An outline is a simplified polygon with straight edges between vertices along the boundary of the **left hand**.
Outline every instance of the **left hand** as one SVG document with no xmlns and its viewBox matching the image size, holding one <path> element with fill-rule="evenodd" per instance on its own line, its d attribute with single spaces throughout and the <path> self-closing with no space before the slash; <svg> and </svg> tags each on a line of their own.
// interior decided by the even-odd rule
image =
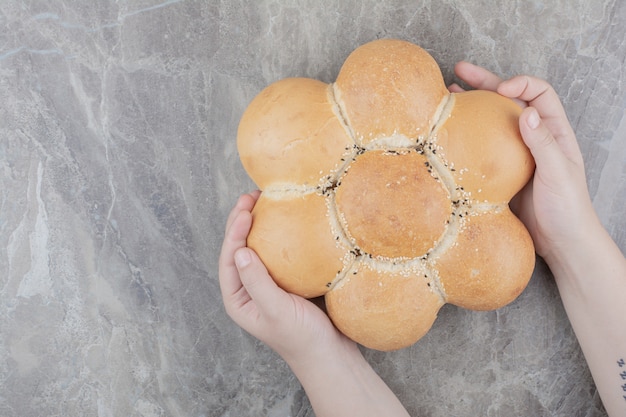
<svg viewBox="0 0 626 417">
<path fill-rule="evenodd" d="M 266 268 L 254 251 L 246 246 L 246 240 L 252 224 L 251 211 L 261 193 L 257 191 L 250 194 L 242 195 L 231 212 L 227 221 L 225 236 L 219 260 L 219 278 L 223 299 L 227 313 L 242 328 L 272 348 L 289 363 L 311 359 L 317 360 L 330 352 L 346 349 L 353 350 L 357 345 L 338 331 L 324 312 L 309 300 L 287 292 L 278 287 L 269 274 Z"/>
</svg>

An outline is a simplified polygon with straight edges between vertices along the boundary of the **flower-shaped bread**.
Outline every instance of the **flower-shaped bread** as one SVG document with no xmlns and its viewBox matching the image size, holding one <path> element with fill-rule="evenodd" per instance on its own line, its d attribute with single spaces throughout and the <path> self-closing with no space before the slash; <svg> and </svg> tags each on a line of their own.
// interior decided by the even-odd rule
<svg viewBox="0 0 626 417">
<path fill-rule="evenodd" d="M 438 65 L 428 53 L 412 43 L 396 40 L 377 40 L 359 47 L 345 60 L 335 83 L 329 85 L 312 79 L 289 78 L 271 84 L 252 101 L 241 119 L 238 134 L 238 148 L 244 168 L 263 192 L 253 211 L 253 225 L 246 244 L 260 255 L 274 280 L 284 289 L 308 298 L 324 295 L 328 315 L 340 331 L 357 342 L 378 350 L 392 350 L 412 345 L 430 329 L 441 306 L 448 303 L 475 310 L 496 309 L 514 300 L 525 288 L 534 268 L 534 248 L 527 230 L 509 209 L 508 202 L 527 182 L 534 171 L 534 162 L 518 131 L 519 107 L 512 101 L 493 92 L 475 91 L 451 94 L 446 88 Z"/>
</svg>

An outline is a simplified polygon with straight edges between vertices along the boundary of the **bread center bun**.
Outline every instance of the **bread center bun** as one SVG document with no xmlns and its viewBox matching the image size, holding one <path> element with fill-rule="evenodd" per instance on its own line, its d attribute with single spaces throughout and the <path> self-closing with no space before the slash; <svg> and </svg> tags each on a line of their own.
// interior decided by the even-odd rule
<svg viewBox="0 0 626 417">
<path fill-rule="evenodd" d="M 359 156 L 351 164 L 336 190 L 336 207 L 342 221 L 342 227 L 352 244 L 363 252 L 377 258 L 388 259 L 395 258 L 410 259 L 423 256 L 432 249 L 443 235 L 452 212 L 452 206 L 449 193 L 440 180 L 433 172 L 428 161 L 424 155 L 414 150 L 395 151 L 393 152 L 374 150 Z"/>
<path fill-rule="evenodd" d="M 445 87 L 440 70 L 430 55 L 418 46 L 404 41 L 388 39 L 374 41 L 357 48 L 347 59 L 333 85 L 306 78 L 291 78 L 278 81 L 265 88 L 250 104 L 241 119 L 237 139 L 241 161 L 248 174 L 263 191 L 253 211 L 253 224 L 247 243 L 260 256 L 275 281 L 284 289 L 308 298 L 324 295 L 329 316 L 341 331 L 362 345 L 379 350 L 397 350 L 415 343 L 431 328 L 442 305 L 449 303 L 475 310 L 497 309 L 513 301 L 526 286 L 534 268 L 534 249 L 528 231 L 509 209 L 509 200 L 530 180 L 535 164 L 518 131 L 519 108 L 514 102 L 493 92 L 481 91 L 450 94 Z"/>
</svg>

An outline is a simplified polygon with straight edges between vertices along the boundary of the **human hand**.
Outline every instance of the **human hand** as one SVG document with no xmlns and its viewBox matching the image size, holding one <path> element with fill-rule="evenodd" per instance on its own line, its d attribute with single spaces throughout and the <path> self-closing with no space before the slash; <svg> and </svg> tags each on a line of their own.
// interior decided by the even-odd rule
<svg viewBox="0 0 626 417">
<path fill-rule="evenodd" d="M 257 191 L 240 197 L 227 220 L 225 236 L 219 260 L 219 280 L 226 311 L 239 326 L 271 347 L 286 361 L 302 384 L 317 416 L 369 415 L 409 416 L 397 398 L 366 361 L 355 343 L 338 331 L 324 312 L 310 301 L 284 291 L 276 285 L 263 264 L 254 251 L 246 247 L 246 240 L 252 224 L 251 211 L 261 193 Z"/>
<path fill-rule="evenodd" d="M 520 131 L 523 139 L 535 159 L 536 167 L 534 178 L 511 202 L 512 209 L 524 223 L 532 236 L 538 254 L 546 259 L 559 258 L 568 253 L 572 245 L 584 238 L 589 229 L 598 226 L 597 217 L 591 203 L 587 187 L 583 159 L 577 143 L 575 135 L 556 92 L 546 81 L 528 76 L 518 76 L 504 81 L 494 74 L 483 68 L 464 62 L 459 62 L 454 69 L 458 77 L 474 88 L 493 91 L 517 101 L 524 109 L 519 120 Z M 464 91 L 458 85 L 454 84 L 449 88 L 452 93 Z"/>
<path fill-rule="evenodd" d="M 251 211 L 261 193 L 257 191 L 250 194 L 242 195 L 231 212 L 227 220 L 225 236 L 219 260 L 219 279 L 225 308 L 230 317 L 242 328 L 272 348 L 293 367 L 295 361 L 318 360 L 331 351 L 335 356 L 343 348 L 352 351 L 357 351 L 356 344 L 343 335 L 335 328 L 326 314 L 312 302 L 294 294 L 287 293 L 276 285 L 264 265 L 254 251 L 246 247 L 246 240 L 252 224 Z"/>
</svg>

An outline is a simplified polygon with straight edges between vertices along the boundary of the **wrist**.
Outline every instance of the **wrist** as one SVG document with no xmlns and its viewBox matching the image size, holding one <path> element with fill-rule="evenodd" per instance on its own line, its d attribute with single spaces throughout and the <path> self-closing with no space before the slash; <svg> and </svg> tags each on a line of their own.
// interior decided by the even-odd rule
<svg viewBox="0 0 626 417">
<path fill-rule="evenodd" d="M 600 246 L 606 242 L 608 235 L 603 227 L 590 203 L 588 209 L 578 208 L 579 212 L 569 221 L 569 230 L 558 238 L 546 239 L 547 244 L 544 247 L 544 251 L 541 255 L 553 272 L 564 270 L 568 272 L 572 268 L 576 268 L 581 264 L 586 264 Z M 585 219 L 581 221 L 576 221 L 572 219 Z"/>
<path fill-rule="evenodd" d="M 307 394 L 316 415 L 320 417 L 354 415 L 365 416 L 397 416 L 408 417 L 408 414 L 398 399 L 365 359 L 357 345 L 344 336 L 340 342 L 325 346 L 320 349 L 314 349 L 298 358 L 286 360 Z"/>
<path fill-rule="evenodd" d="M 283 358 L 297 377 L 301 380 L 316 373 L 326 373 L 330 370 L 335 370 L 342 369 L 342 372 L 349 372 L 356 365 L 366 361 L 355 343 L 346 337 L 338 337 L 337 343 L 330 343 L 317 346 L 311 346 L 305 350 L 296 355 L 283 355 Z"/>
<path fill-rule="evenodd" d="M 594 292 L 593 289 L 603 278 L 602 270 L 615 262 L 611 260 L 622 257 L 618 248 L 595 214 L 589 216 L 587 221 L 576 226 L 577 230 L 576 237 L 572 237 L 565 245 L 554 245 L 551 251 L 547 253 L 543 257 L 554 276 L 561 293 L 565 291 L 570 295 L 575 295 L 581 299 Z"/>
</svg>

